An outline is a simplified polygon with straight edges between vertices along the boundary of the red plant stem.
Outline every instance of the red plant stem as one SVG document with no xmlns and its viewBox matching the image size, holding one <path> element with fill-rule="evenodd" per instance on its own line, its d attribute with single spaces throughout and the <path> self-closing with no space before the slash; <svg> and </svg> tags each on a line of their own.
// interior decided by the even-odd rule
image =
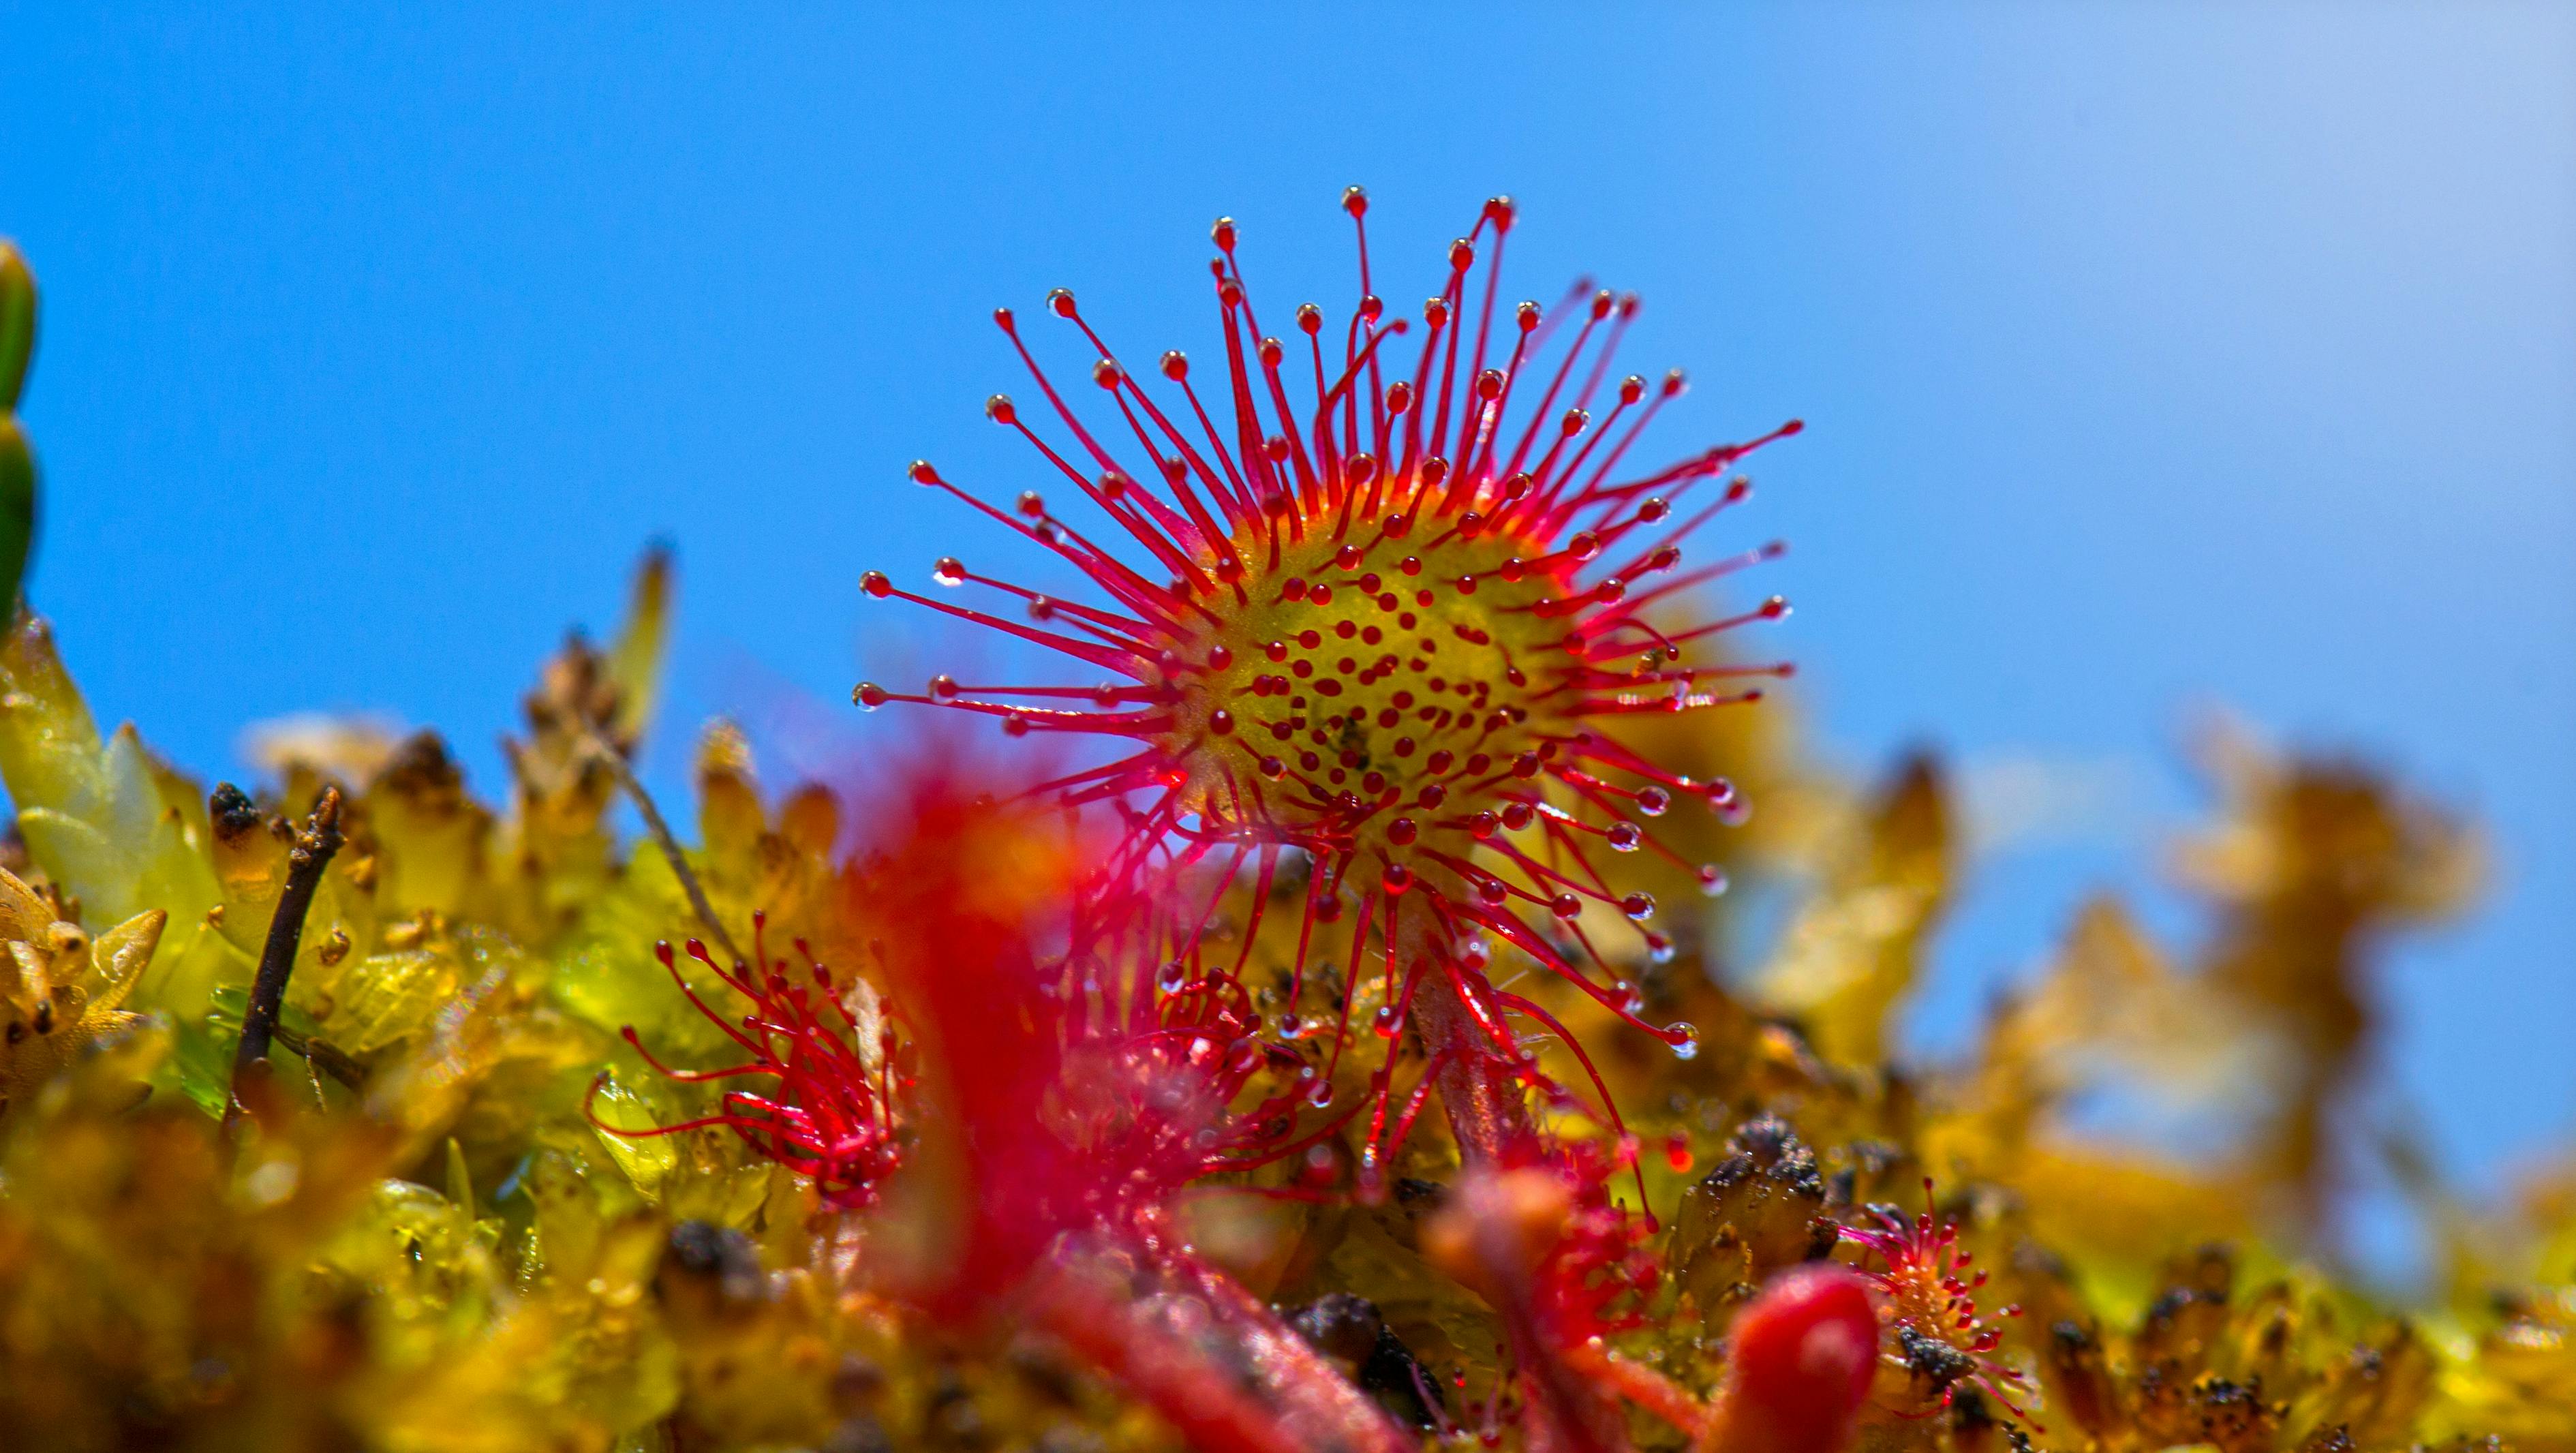
<svg viewBox="0 0 2576 1453">
<path fill-rule="evenodd" d="M 1503 1023 L 1500 1007 L 1488 1004 L 1481 1016 L 1462 999 L 1461 984 L 1481 985 L 1481 976 L 1425 972 L 1416 987 L 1410 1015 L 1427 1054 L 1442 1065 L 1436 1077 L 1445 1112 L 1467 1166 L 1500 1167 L 1510 1146 L 1527 1144 L 1536 1134 L 1518 1073 L 1479 1021 Z M 1422 956 L 1445 956 L 1455 951 L 1439 931 L 1417 917 L 1400 929 L 1399 955 L 1409 961 Z"/>
<path fill-rule="evenodd" d="M 1403 1430 L 1260 1302 L 1229 1279 L 1189 1259 L 1149 1250 L 1143 1242 L 1120 1239 L 1110 1254 L 1146 1267 L 1178 1298 L 1137 1299 L 1120 1278 L 1079 1252 L 1051 1256 L 1030 1280 L 1030 1310 L 1036 1322 L 1169 1421 L 1192 1449 L 1207 1453 L 1418 1453 L 1419 1439 Z M 1182 1308 L 1206 1315 L 1199 1326 Z M 1211 1344 L 1225 1344 L 1225 1356 L 1212 1351 Z"/>
<path fill-rule="evenodd" d="M 1497 1193 L 1498 1178 L 1471 1172 L 1452 1192 L 1471 1224 L 1472 1252 L 1486 1283 L 1479 1289 L 1503 1322 L 1527 1400 L 1524 1430 L 1531 1453 L 1623 1453 L 1628 1445 L 1616 1406 L 1598 1396 L 1566 1361 L 1540 1321 L 1535 1269 L 1527 1260 L 1521 1232 Z"/>
<path fill-rule="evenodd" d="M 1587 1343 L 1564 1348 L 1562 1355 L 1567 1367 L 1599 1386 L 1613 1389 L 1696 1441 L 1718 1424 L 1710 1406 L 1653 1368 L 1627 1359 L 1605 1347 Z"/>
<path fill-rule="evenodd" d="M 1475 1197 L 1478 1172 L 1504 1168 L 1510 1148 L 1533 1146 L 1539 1134 L 1529 1113 L 1524 1086 L 1510 1057 L 1517 1049 L 1496 1044 L 1484 1025 L 1505 1023 L 1501 1006 L 1488 998 L 1480 1013 L 1463 999 L 1466 992 L 1486 992 L 1482 975 L 1424 974 L 1412 1006 L 1413 1021 L 1426 1050 L 1441 1066 L 1437 1076 L 1443 1103 L 1468 1174 L 1459 1194 Z M 1502 1317 L 1517 1367 L 1530 1394 L 1529 1445 L 1537 1453 L 1605 1453 L 1628 1446 L 1616 1411 L 1537 1323 L 1531 1272 L 1508 1243 L 1509 1233 L 1492 1215 L 1478 1215 L 1477 1254 L 1492 1282 L 1486 1297 Z M 1402 947 L 1414 953 L 1453 951 L 1434 934 L 1415 930 Z"/>
<path fill-rule="evenodd" d="M 1437 1077 L 1444 1109 L 1466 1164 L 1496 1166 L 1504 1163 L 1506 1146 L 1527 1142 L 1535 1133 L 1518 1077 L 1480 1027 L 1449 975 L 1425 975 L 1417 987 L 1412 1016 L 1428 1055 L 1447 1058 Z"/>
</svg>

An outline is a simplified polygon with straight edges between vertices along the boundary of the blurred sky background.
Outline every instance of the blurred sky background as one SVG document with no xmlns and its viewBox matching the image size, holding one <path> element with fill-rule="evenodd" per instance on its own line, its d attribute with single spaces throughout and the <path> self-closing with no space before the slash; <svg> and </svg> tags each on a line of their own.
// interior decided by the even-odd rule
<svg viewBox="0 0 2576 1453">
<path fill-rule="evenodd" d="M 0 5 L 0 231 L 23 242 L 46 293 L 26 412 L 49 492 L 30 590 L 95 704 L 201 773 L 240 773 L 242 724 L 307 708 L 368 709 L 446 729 L 486 792 L 532 667 L 573 621 L 608 625 L 645 539 L 677 543 L 683 590 L 674 711 L 650 765 L 678 791 L 691 727 L 722 707 L 765 721 L 791 757 L 858 727 L 846 692 L 865 670 L 910 682 L 933 646 L 925 614 L 861 609 L 858 572 L 992 552 L 995 535 L 899 479 L 916 454 L 996 497 L 1043 480 L 979 410 L 988 391 L 1023 386 L 986 310 L 1068 284 L 1129 356 L 1213 344 L 1204 233 L 1218 211 L 1240 218 L 1258 297 L 1348 303 L 1347 182 L 1366 182 L 1383 292 L 1402 307 L 1437 286 L 1439 248 L 1493 191 L 1521 201 L 1511 291 L 1550 300 L 1580 271 L 1646 295 L 1631 365 L 1687 364 L 1697 387 L 1659 439 L 1675 452 L 1803 415 L 1808 434 L 1761 457 L 1743 542 L 1785 533 L 1795 552 L 1762 582 L 1800 607 L 1781 631 L 1826 753 L 1861 772 L 1920 742 L 1953 754 L 1985 824 L 2023 828 L 1978 867 L 1917 1017 L 1920 1044 L 1960 1043 L 1994 987 L 2038 962 L 2088 889 L 2156 890 L 2159 842 L 2206 805 L 2183 753 L 2195 709 L 2224 702 L 2284 738 L 2373 757 L 2491 826 L 2498 876 L 2473 921 L 2396 945 L 2385 978 L 2396 1086 L 2429 1118 L 2451 1171 L 2484 1186 L 2576 1126 L 2576 6 L 2452 4 L 1585 7 L 1581 20 L 1503 6 L 1026 11 L 1011 5 L 854 10 L 609 8 L 537 19 L 518 6 L 234 20 L 129 7 Z"/>
</svg>

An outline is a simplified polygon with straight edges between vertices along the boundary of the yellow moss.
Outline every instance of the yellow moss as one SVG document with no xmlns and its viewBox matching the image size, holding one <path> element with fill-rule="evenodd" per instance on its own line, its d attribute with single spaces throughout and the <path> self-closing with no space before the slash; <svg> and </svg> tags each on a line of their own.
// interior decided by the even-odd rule
<svg viewBox="0 0 2576 1453">
<path fill-rule="evenodd" d="M 21 808 L 25 871 L 0 873 L 0 1023 L 28 1029 L 0 1058 L 10 1102 L 0 1136 L 0 1428 L 45 1430 L 7 1447 L 692 1453 L 797 1448 L 1169 1449 L 1170 1427 L 1039 1335 L 931 1323 L 887 1276 L 902 1236 L 961 1214 L 926 1180 L 886 1214 L 840 1211 L 722 1127 L 625 1137 L 709 1113 L 728 1087 L 657 1076 L 618 1035 L 625 1026 L 675 1069 L 724 1069 L 745 1057 L 652 959 L 657 940 L 799 940 L 830 966 L 870 1076 L 899 1087 L 933 1053 L 868 981 L 882 929 L 840 854 L 847 802 L 818 786 L 771 793 L 741 732 L 719 723 L 702 736 L 684 861 L 713 925 L 657 842 L 618 840 L 611 811 L 650 717 L 670 607 L 667 563 L 648 561 L 615 646 L 570 645 L 545 668 L 498 804 L 479 803 L 434 735 L 366 738 L 311 726 L 273 741 L 273 784 L 208 799 L 125 731 L 103 738 L 33 619 L 0 645 L 0 772 Z M 1664 1278 L 1615 1352 L 1699 1398 L 1722 1382 L 1730 1318 L 1768 1275 L 1833 1247 L 1867 1201 L 1919 1206 L 1927 1173 L 1993 1288 L 2026 1308 L 1996 1355 L 2039 1383 L 2032 1446 L 2069 1453 L 2338 1453 L 2497 1433 L 2528 1453 L 2575 1453 L 2576 1194 L 2545 1176 L 2519 1204 L 2469 1210 L 2418 1172 L 2454 1250 L 2442 1299 L 2399 1309 L 2338 1277 L 2305 1194 L 2337 1149 L 2317 1128 L 2351 1087 L 2370 941 L 2462 903 L 2476 853 L 2457 825 L 2360 770 L 2229 748 L 2219 825 L 2187 859 L 2222 928 L 2205 956 L 2170 949 L 2112 900 L 2087 906 L 2042 974 L 1999 1005 L 1974 1049 L 1954 1062 L 1896 1063 L 1889 1049 L 1963 860 L 1937 765 L 1916 760 L 1871 795 L 1801 765 L 1776 728 L 1718 715 L 1716 736 L 1657 755 L 1769 786 L 1742 842 L 1699 824 L 1688 852 L 1746 869 L 1795 903 L 1776 945 L 1754 944 L 1727 907 L 1667 917 L 1683 948 L 1670 963 L 1626 962 L 1655 1017 L 1700 1027 L 1687 1061 L 1498 948 L 1495 974 L 1558 1015 L 1593 1057 L 1637 1140 Z M 1314 1154 L 1199 1190 L 1157 1224 L 1288 1313 L 1327 1294 L 1365 1297 L 1452 1417 L 1474 1429 L 1488 1395 L 1520 1397 L 1498 1313 L 1421 1247 L 1461 1166 L 1435 1104 L 1391 1163 L 1382 1204 L 1264 1197 L 1311 1167 L 1347 1185 L 1366 1117 L 1320 1138 Z M 1321 967 L 1287 1000 L 1306 865 L 1285 859 L 1256 918 L 1248 884 L 1220 904 L 1205 939 L 1213 958 L 1242 957 L 1259 1012 L 1359 1027 L 1331 1088 L 1336 1105 L 1362 1100 L 1391 1053 L 1399 1088 L 1423 1071 L 1421 1046 L 1369 1036 L 1382 965 Z M 281 820 L 329 783 L 346 793 L 348 845 L 316 891 L 280 1021 L 279 1073 L 237 1149 L 202 1107 L 221 1103 L 246 983 L 286 880 Z M 1972 1396 L 1943 1411 L 1909 1368 L 1891 1366 L 1858 1446 L 1915 1453 L 2007 1453 L 1998 1409 Z M 2103 1092 L 2237 1111 L 2237 1135 L 2174 1146 L 2104 1140 L 2080 1115 Z M 1052 824 L 993 844 L 993 895 L 1059 882 L 1069 842 Z M 1574 1098 L 1540 1107 L 1551 1134 L 1607 1138 L 1596 1090 L 1552 1035 L 1528 1047 Z M 684 957 L 686 982 L 733 1027 L 754 1005 Z M 1628 1430 L 1642 1448 L 1682 1447 L 1684 1435 L 1638 1412 Z M 1292 1050 L 1320 1066 L 1327 1035 L 1304 1034 Z"/>
</svg>

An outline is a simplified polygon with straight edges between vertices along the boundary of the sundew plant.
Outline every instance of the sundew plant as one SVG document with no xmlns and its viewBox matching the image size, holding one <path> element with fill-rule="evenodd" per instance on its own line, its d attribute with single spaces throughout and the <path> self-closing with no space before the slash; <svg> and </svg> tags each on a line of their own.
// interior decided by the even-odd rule
<svg viewBox="0 0 2576 1453">
<path fill-rule="evenodd" d="M 1937 758 L 1849 781 L 1802 752 L 1768 592 L 1754 466 L 1800 424 L 1727 418 L 1622 351 L 1639 299 L 1586 282 L 1522 302 L 1503 266 L 1520 214 L 1495 198 L 1444 249 L 1368 235 L 1366 193 L 1350 188 L 1351 293 L 1331 306 L 1259 296 L 1252 232 L 1220 218 L 1209 236 L 1212 347 L 1122 354 L 1107 303 L 1001 308 L 991 421 L 1027 443 L 1024 475 L 969 481 L 918 460 L 883 477 L 954 507 L 954 554 L 857 576 L 870 628 L 926 635 L 955 658 L 1030 662 L 1025 679 L 859 683 L 866 765 L 833 782 L 764 783 L 740 730 L 701 729 L 693 804 L 656 802 L 631 767 L 655 720 L 675 561 L 648 553 L 613 636 L 575 635 L 535 672 L 497 801 L 474 795 L 443 740 L 347 723 L 270 736 L 257 781 L 209 783 L 93 717 L 20 575 L 38 516 L 35 453 L 0 413 L 0 771 L 15 809 L 0 874 L 0 1447 L 75 1450 L 1207 1450 L 1684 1449 L 1713 1453 L 2576 1450 L 2576 1172 L 2480 1206 L 2360 1129 L 2377 946 L 2470 902 L 2479 852 L 2468 826 L 2360 763 L 2279 753 L 2242 728 L 2209 737 L 2209 821 L 2177 854 L 2217 929 L 2178 949 L 2103 899 L 1958 1058 L 1905 1059 L 1891 1046 L 1966 852 Z M 2438 1252 L 2431 1285 L 2400 1298 L 2348 1264 L 2337 1209 L 2370 1156 L 2394 1161 Z M 15 251 L 0 254 L 0 408 L 14 409 L 35 344 L 35 282 Z M 2078 1110 L 2113 1095 L 2216 1110 L 2187 1141 L 2114 1139 Z M 1732 884 L 1793 905 L 1757 942 Z"/>
</svg>

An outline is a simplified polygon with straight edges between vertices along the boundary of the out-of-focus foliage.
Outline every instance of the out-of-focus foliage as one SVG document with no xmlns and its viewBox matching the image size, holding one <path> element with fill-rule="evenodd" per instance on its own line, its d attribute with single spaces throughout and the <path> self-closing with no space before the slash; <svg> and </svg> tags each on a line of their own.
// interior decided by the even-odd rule
<svg viewBox="0 0 2576 1453">
<path fill-rule="evenodd" d="M 655 1073 L 618 1034 L 625 1025 L 669 1068 L 715 1067 L 740 1057 L 649 954 L 654 941 L 707 935 L 663 854 L 608 822 L 652 686 L 652 653 L 572 642 L 542 672 L 503 807 L 477 802 L 435 736 L 355 754 L 308 730 L 263 795 L 200 787 L 154 759 L 133 731 L 98 732 L 38 621 L 26 618 L 0 653 L 0 762 L 21 812 L 18 874 L 0 878 L 9 1023 L 51 1027 L 11 1038 L 0 1188 L 0 1421 L 31 1447 L 598 1449 L 1162 1446 L 1169 1426 L 1048 1335 L 966 1336 L 923 1319 L 865 1274 L 869 1232 L 721 1126 L 626 1139 L 710 1111 L 711 1092 Z M 2082 914 L 2050 970 L 1995 1010 L 1978 1052 L 1956 1065 L 1891 1066 L 1890 1030 L 1957 870 L 1953 812 L 1937 763 L 1912 761 L 1878 791 L 1851 791 L 1772 757 L 1772 825 L 1738 874 L 1811 884 L 1769 959 L 1721 983 L 1694 954 L 1639 970 L 1655 1009 L 1703 1026 L 1695 1058 L 1625 1042 L 1570 993 L 1546 1001 L 1592 1044 L 1641 1144 L 1666 1284 L 1614 1346 L 1679 1385 L 1717 1384 L 1728 1321 L 1770 1275 L 1825 1254 L 1864 1202 L 1919 1206 L 1925 1175 L 2020 1315 L 1995 1357 L 2029 1383 L 2027 1424 L 1972 1391 L 1940 1410 L 1941 1372 L 1882 1371 L 1863 1446 L 2290 1449 L 2381 1448 L 2491 1432 L 2526 1450 L 2576 1448 L 2564 1409 L 2576 1394 L 2576 1194 L 2536 1190 L 2527 1213 L 2458 1232 L 2457 1274 L 2441 1298 L 2401 1309 L 2337 1281 L 2309 1214 L 2347 1143 L 2330 1139 L 2368 1042 L 2367 949 L 2380 934 L 2462 900 L 2472 842 L 2458 827 L 2350 765 L 2283 759 L 2228 739 L 2223 813 L 2187 859 L 2222 925 L 2199 962 L 2185 962 L 2108 901 Z M 1458 1173 L 1456 1153 L 1427 1118 L 1402 1155 L 1402 1193 L 1380 1206 L 1204 1196 L 1186 1214 L 1199 1249 L 1339 1349 L 1348 1316 L 1375 1330 L 1342 1363 L 1390 1409 L 1471 1437 L 1496 1386 L 1494 1311 L 1423 1250 L 1424 1209 Z M 767 800 L 736 733 L 708 734 L 690 864 L 728 931 L 804 938 L 822 960 L 863 966 L 876 934 L 837 859 L 846 797 L 814 786 Z M 350 846 L 325 874 L 289 992 L 272 1102 L 237 1146 L 218 1127 L 232 1038 L 284 871 L 286 820 L 329 782 L 348 791 Z M 2234 1144 L 2146 1147 L 2088 1141 L 2066 1118 L 2078 1097 L 2114 1086 L 2248 1110 Z M 668 572 L 646 566 L 626 643 L 661 630 Z M 1628 1434 L 1650 1447 L 1680 1436 L 1640 1413 Z M 711 1003 L 731 992 L 679 957 Z"/>
<path fill-rule="evenodd" d="M 1624 963 L 1652 1018 L 1699 1026 L 1691 1056 L 1620 1028 L 1598 1002 L 1534 975 L 1511 981 L 1583 1043 L 1629 1134 L 1611 1135 L 1588 1069 L 1555 1035 L 1529 1046 L 1558 1095 L 1540 1113 L 1579 1176 L 1470 1168 L 1437 1114 L 1400 1135 L 1379 1195 L 1356 1190 L 1367 1115 L 1304 1119 L 1293 1156 L 1212 1171 L 1138 1211 L 1139 1241 L 1060 1236 L 1055 1260 L 938 1269 L 940 1247 L 1023 1245 L 1070 1192 L 1112 1201 L 1215 1144 L 1216 1125 L 1278 1112 L 1222 1047 L 1286 1013 L 1369 1016 L 1387 992 L 1371 975 L 1289 984 L 1296 916 L 1251 910 L 1306 893 L 1296 861 L 1209 904 L 1196 953 L 1239 968 L 1242 1004 L 1171 1000 L 1136 1041 L 1195 1074 L 1136 1079 L 1133 1060 L 977 1061 L 970 1038 L 1021 1046 L 1040 999 L 978 998 L 975 926 L 1061 885 L 1033 868 L 1079 846 L 1043 819 L 996 819 L 936 844 L 942 878 L 860 847 L 873 787 L 764 789 L 741 735 L 719 724 L 701 739 L 694 822 L 627 829 L 617 815 L 654 707 L 673 585 L 655 555 L 609 645 L 574 638 L 539 670 L 501 792 L 478 798 L 440 738 L 309 723 L 262 738 L 269 781 L 209 786 L 154 756 L 131 726 L 101 732 L 39 618 L 21 612 L 0 644 L 0 771 L 16 809 L 0 909 L 0 1448 L 42 1450 L 1047 1450 L 1261 1446 L 1245 1428 L 1373 1427 L 1448 1446 L 1787 1448 L 1735 1414 L 1729 1334 L 1784 1271 L 1833 1259 L 1868 1277 L 1888 1330 L 1853 1437 L 1873 1453 L 2007 1448 L 2327 1453 L 2468 1445 L 2576 1453 L 2576 1171 L 2540 1178 L 2514 1207 L 2469 1209 L 2405 1163 L 2445 1260 L 2437 1286 L 2401 1304 L 2344 1268 L 2329 1212 L 2357 1159 L 2395 1142 L 2362 1120 L 2375 946 L 2467 902 L 2478 861 L 2468 830 L 2364 767 L 2216 739 L 2217 815 L 2182 858 L 2216 930 L 2197 951 L 2161 943 L 2116 901 L 2093 903 L 1957 1062 L 1897 1062 L 1898 1028 L 1968 849 L 1942 765 L 1927 756 L 1864 788 L 1809 767 L 1776 710 L 1689 728 L 1643 719 L 1662 760 L 1722 763 L 1761 811 L 1741 830 L 1674 819 L 1690 851 L 1792 907 L 1768 942 L 1722 897 L 1666 961 Z M 237 1130 L 221 1124 L 250 985 L 288 876 L 289 827 L 328 785 L 344 793 L 347 845 L 322 873 L 288 983 L 273 1064 Z M 873 1162 L 912 1157 L 876 1200 L 822 1194 L 793 1157 L 861 1136 L 797 1122 L 796 1073 L 854 1074 Z M 1435 1079 L 1418 1042 L 1357 1034 L 1331 1059 L 1311 1037 L 1262 1068 L 1306 1063 L 1318 1105 L 1357 1105 L 1391 1056 L 1400 1087 Z M 2085 1106 L 2108 1095 L 2184 1107 L 2189 1139 L 2122 1144 L 2086 1131 Z M 1948 1271 L 1971 1271 L 1985 1342 L 1903 1311 Z M 13 394 L 32 326 L 0 288 L 0 380 Z M 1586 1386 L 1605 1392 L 1610 1419 L 1526 1417 Z M 653 950 L 699 938 L 742 975 Z M 959 1287 L 1002 1299 L 1003 1315 L 958 1315 Z M 958 915 L 904 896 L 938 881 Z"/>
<path fill-rule="evenodd" d="M 32 452 L 14 412 L 32 360 L 36 334 L 36 296 L 33 278 L 20 252 L 5 240 L 0 240 L 0 602 L 14 602 L 33 541 L 36 511 L 36 469 Z"/>
</svg>

